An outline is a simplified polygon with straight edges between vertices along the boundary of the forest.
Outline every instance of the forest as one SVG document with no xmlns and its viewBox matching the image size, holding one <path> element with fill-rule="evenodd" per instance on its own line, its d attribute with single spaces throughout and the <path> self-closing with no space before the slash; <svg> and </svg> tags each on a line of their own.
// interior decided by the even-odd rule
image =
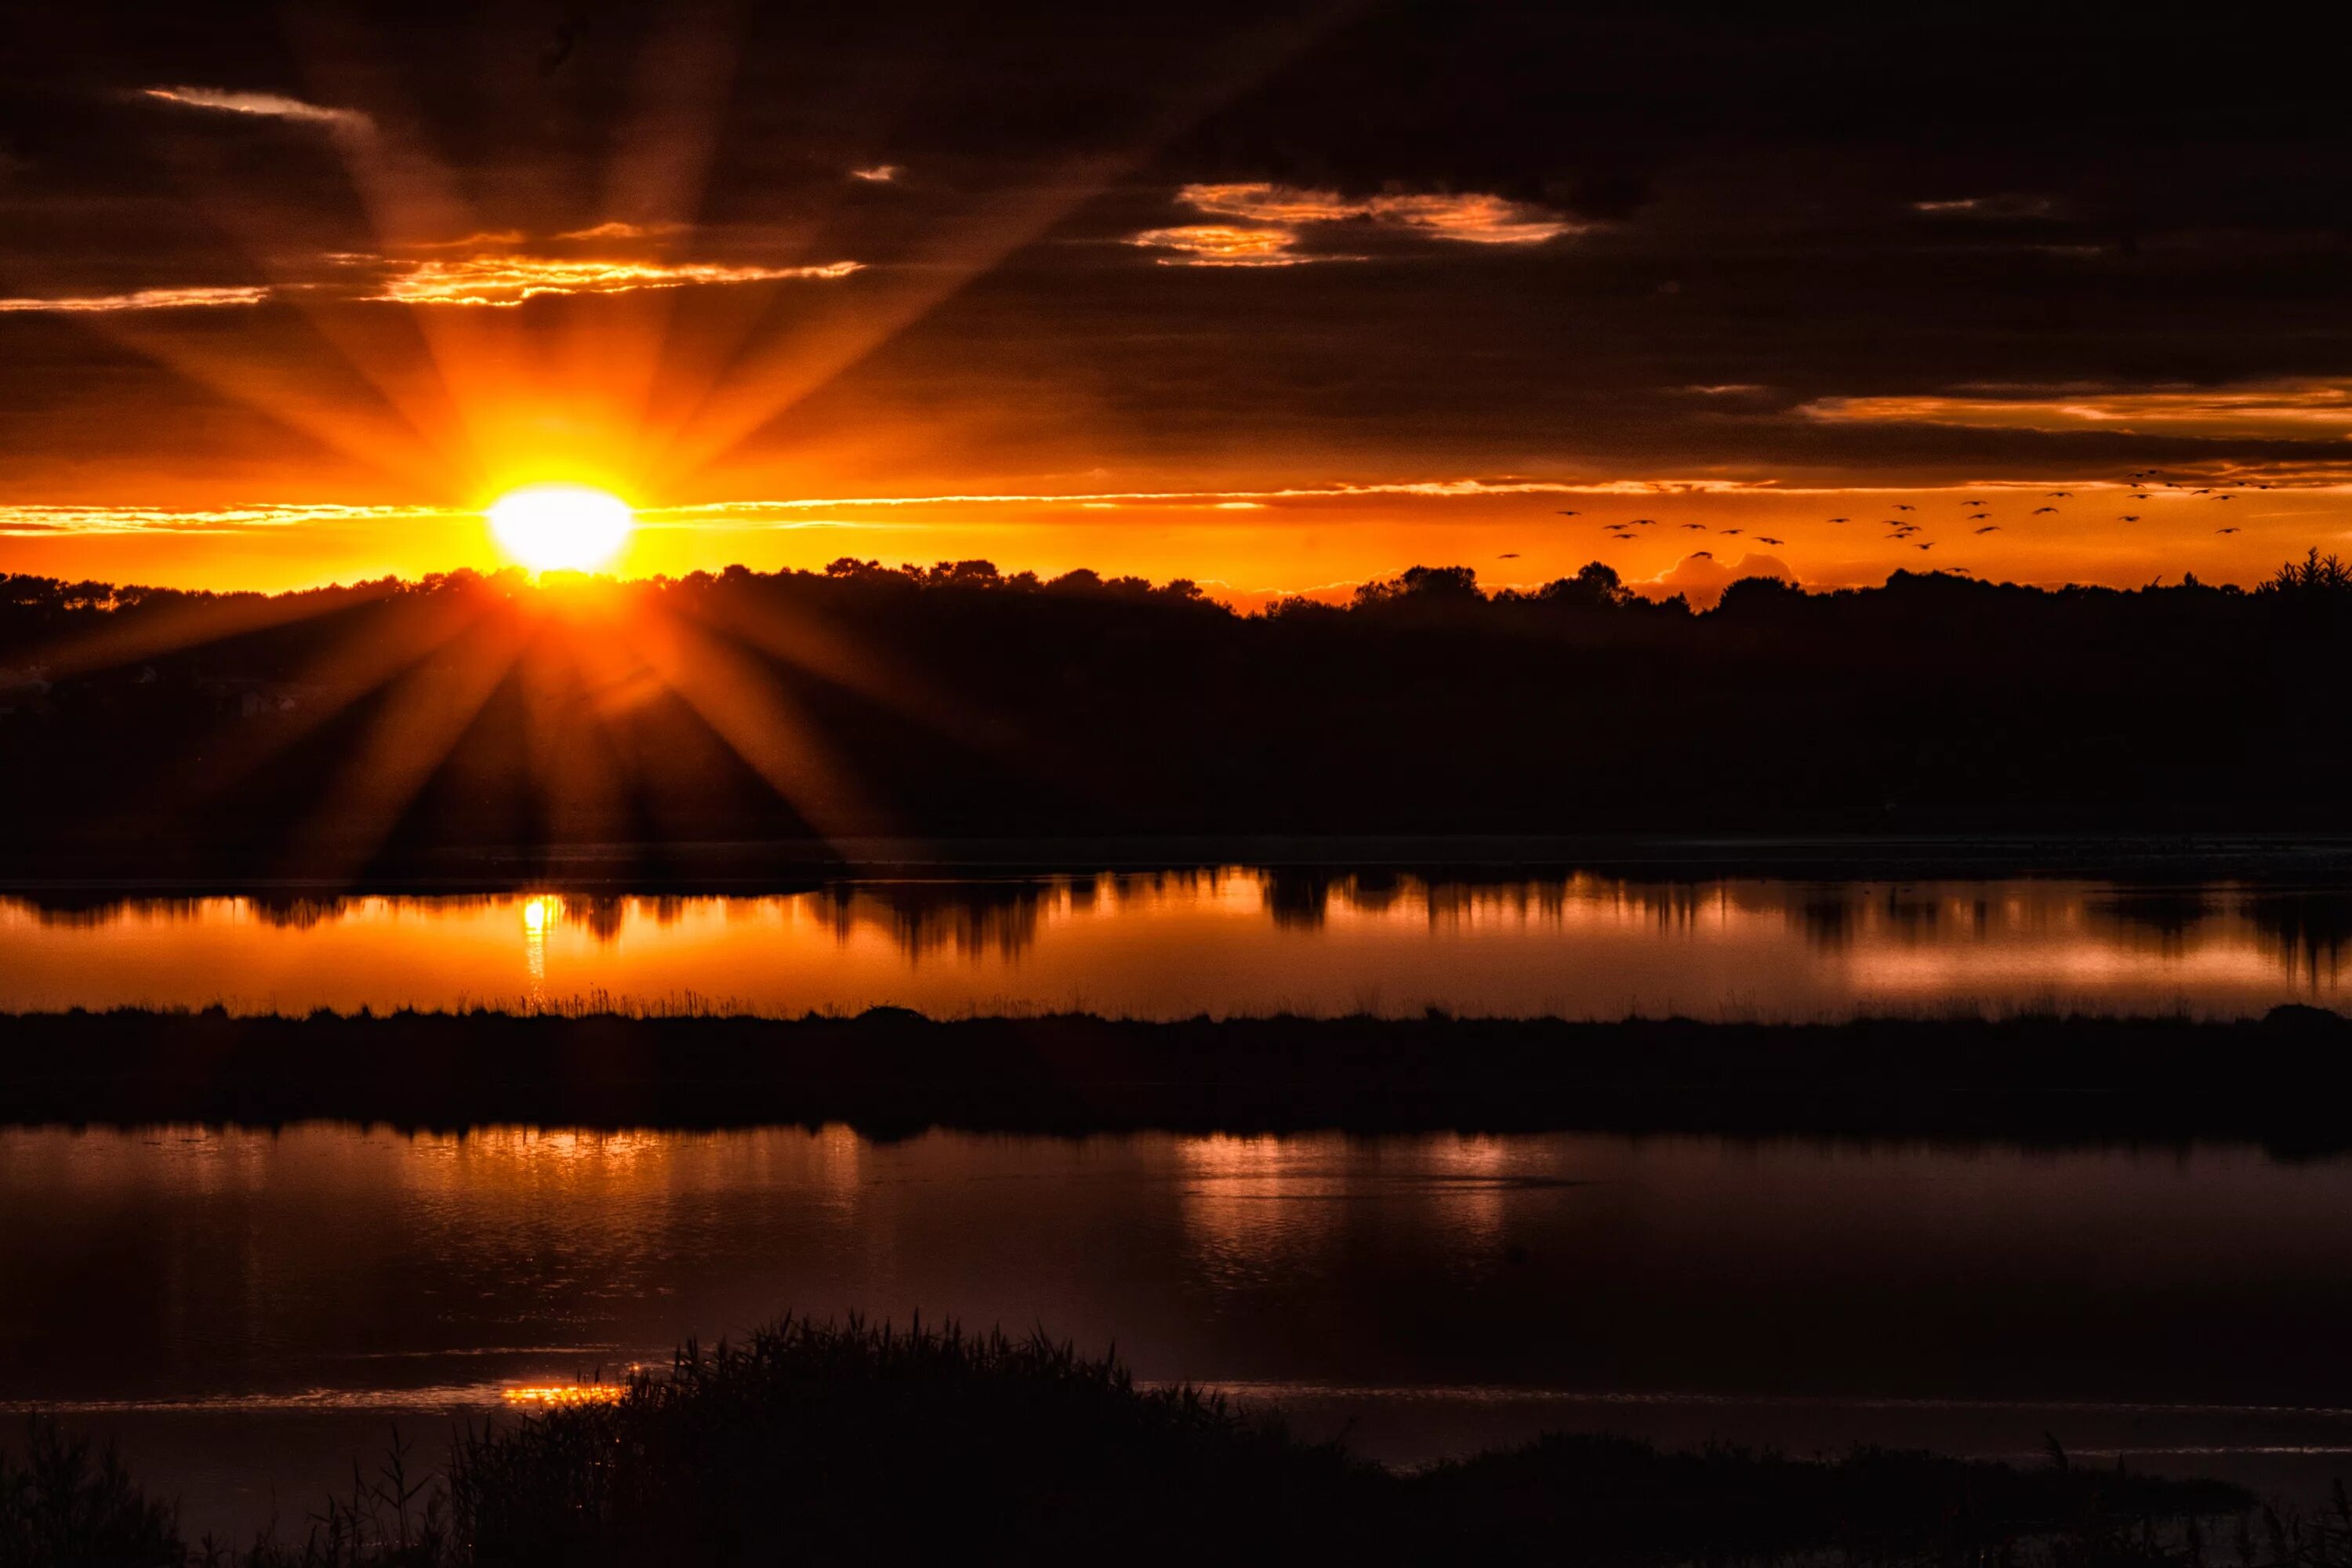
<svg viewBox="0 0 2352 1568">
<path fill-rule="evenodd" d="M 2311 830 L 2340 826 L 2352 769 L 2341 674 L 2352 651 L 2352 567 L 2315 551 L 2252 590 L 2200 584 L 2052 589 L 1900 572 L 1879 588 L 1811 593 L 1769 578 L 1738 582 L 1711 611 L 1638 598 L 1600 563 L 1533 591 L 1483 591 L 1469 567 L 1415 568 L 1335 605 L 1297 598 L 1244 616 L 1182 582 L 1003 574 L 986 561 L 899 568 L 844 559 L 821 572 L 726 572 L 638 581 L 461 572 L 270 596 L 0 579 L 0 862 L 26 871 L 93 861 L 133 838 L 238 869 L 359 873 L 446 846 L 662 845 L 893 835 L 931 839 L 1216 835 Z"/>
</svg>

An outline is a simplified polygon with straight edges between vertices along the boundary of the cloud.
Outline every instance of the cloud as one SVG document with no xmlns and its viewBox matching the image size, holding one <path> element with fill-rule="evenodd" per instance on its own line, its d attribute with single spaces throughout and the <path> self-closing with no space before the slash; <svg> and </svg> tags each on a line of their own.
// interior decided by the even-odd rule
<svg viewBox="0 0 2352 1568">
<path fill-rule="evenodd" d="M 1979 217 L 2001 219 L 2029 218 L 2052 216 L 2056 205 L 2046 196 L 2014 194 L 2005 194 L 1977 197 L 1913 201 L 1912 210 L 1924 216 Z"/>
<path fill-rule="evenodd" d="M 191 86 L 149 88 L 142 90 L 149 98 L 189 108 L 317 124 L 336 132 L 365 133 L 373 131 L 373 121 L 358 110 L 317 105 L 282 95 Z"/>
<path fill-rule="evenodd" d="M 852 261 L 784 268 L 604 259 L 557 259 L 512 255 L 492 255 L 458 259 L 417 261 L 389 276 L 373 300 L 415 305 L 514 306 L 541 296 L 616 293 L 681 287 L 796 279 L 835 279 L 859 270 L 862 264 Z"/>
<path fill-rule="evenodd" d="M 1908 424 L 2057 433 L 2088 431 L 2183 437 L 2308 438 L 2352 434 L 2352 382 L 2297 382 L 2222 388 L 2164 388 L 2124 390 L 2081 386 L 1981 388 L 1948 395 L 1823 397 L 1803 405 L 1799 412 L 1814 420 L 1833 423 Z"/>
<path fill-rule="evenodd" d="M 1679 594 L 1696 608 L 1712 608 L 1734 582 L 1751 577 L 1772 577 L 1795 584 L 1797 576 L 1783 560 L 1769 554 L 1745 553 L 1735 564 L 1727 566 L 1707 552 L 1699 552 L 1685 557 L 1656 578 L 1629 583 L 1626 586 L 1644 597 L 1663 601 Z"/>
<path fill-rule="evenodd" d="M 1215 225 L 1199 225 L 1145 231 L 1131 237 L 1129 244 L 1180 252 L 1157 258 L 1161 265 L 1196 267 L 1283 267 L 1331 258 L 1293 254 L 1297 236 L 1289 230 Z"/>
<path fill-rule="evenodd" d="M 402 521 L 468 515 L 417 508 L 319 503 L 255 505 L 205 510 L 185 510 L 147 507 L 110 507 L 58 505 L 0 505 L 0 537 L 33 537 L 62 534 L 235 533 L 258 529 L 282 529 L 311 524 Z"/>
<path fill-rule="evenodd" d="M 900 165 L 887 163 L 866 168 L 850 170 L 850 178 L 869 183 L 885 184 L 893 182 L 902 171 Z"/>
<path fill-rule="evenodd" d="M 1585 227 L 1555 212 L 1487 195 L 1386 195 L 1358 198 L 1333 192 L 1261 183 L 1186 184 L 1178 191 L 1178 201 L 1207 216 L 1238 221 L 1151 229 L 1132 236 L 1129 244 L 1178 252 L 1157 258 L 1161 265 L 1197 267 L 1277 267 L 1364 258 L 1297 250 L 1304 227 L 1325 225 L 1368 225 L 1422 237 L 1487 245 L 1534 245 Z"/>
<path fill-rule="evenodd" d="M 660 510 L 672 520 L 751 521 L 762 515 L 809 510 L 1014 504 L 1028 506 L 1066 505 L 1092 509 L 1126 504 L 1203 507 L 1212 510 L 1255 510 L 1264 503 L 1400 496 L 1438 500 L 1546 496 L 1626 495 L 1660 496 L 1763 492 L 1776 495 L 1811 493 L 1771 485 L 1713 479 L 1625 479 L 1578 482 L 1509 479 L 1453 479 L 1331 483 L 1324 485 L 1236 489 L 1008 493 L 966 492 L 921 495 L 816 498 L 710 503 Z"/>
<path fill-rule="evenodd" d="M 1363 220 L 1451 241 L 1498 245 L 1535 245 L 1589 226 L 1551 210 L 1489 195 L 1382 195 L 1359 198 L 1334 192 L 1297 188 L 1265 183 L 1187 184 L 1177 193 L 1179 201 L 1204 214 L 1283 226 Z"/>
<path fill-rule="evenodd" d="M 527 237 L 520 230 L 480 232 L 447 240 L 407 242 L 397 247 L 407 249 L 454 249 L 478 247 L 488 246 L 509 246 L 522 243 Z"/>
<path fill-rule="evenodd" d="M 593 226 L 557 234 L 554 238 L 568 240 L 654 237 L 680 232 L 688 226 L 675 222 L 659 222 L 648 224 L 634 224 L 618 220 L 610 220 Z"/>
<path fill-rule="evenodd" d="M 49 298 L 37 297 L 0 298 L 0 312 L 90 313 L 257 305 L 268 299 L 271 291 L 264 286 L 157 288 L 114 294 Z"/>
</svg>

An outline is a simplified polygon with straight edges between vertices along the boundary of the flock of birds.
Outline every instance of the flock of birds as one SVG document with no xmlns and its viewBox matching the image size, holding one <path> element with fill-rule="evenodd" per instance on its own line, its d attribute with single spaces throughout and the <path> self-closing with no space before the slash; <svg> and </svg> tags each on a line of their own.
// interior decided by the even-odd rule
<svg viewBox="0 0 2352 1568">
<path fill-rule="evenodd" d="M 2224 502 L 2234 500 L 2233 491 L 2273 489 L 2269 483 L 2227 480 L 2192 489 L 2175 479 L 2158 479 L 2154 470 L 2139 470 L 2127 476 L 2128 493 L 2133 500 L 2151 500 L 2159 489 Z M 1939 541 L 1914 537 L 1925 533 L 1930 525 L 1905 516 L 1884 520 L 1879 525 L 1890 531 L 1883 538 L 1908 544 L 1922 552 L 1933 551 Z M 2002 531 L 2003 525 L 1993 521 L 1992 503 L 1984 498 L 1964 498 L 1959 504 L 1969 510 L 1964 521 L 1983 524 L 1969 531 L 1974 537 Z M 1712 529 L 1704 523 L 1687 522 L 1677 525 L 1683 531 L 1710 531 L 1764 546 L 1782 546 L 1786 541 L 1768 534 L 1745 532 L 1740 527 Z M 1606 536 L 1626 542 L 1639 537 L 1639 530 L 1661 526 L 1656 518 L 1643 517 L 1600 524 Z M 2028 518 L 2061 515 L 2061 507 L 2048 503 L 2032 509 Z M 2072 490 L 2047 491 L 2042 499 L 2051 503 L 2074 500 Z M 1918 508 L 1910 503 L 1894 503 L 1892 510 L 1905 514 L 1916 513 Z M 2137 523 L 2143 513 L 2118 514 L 2116 521 Z M 1826 518 L 1829 524 L 1846 525 L 1856 521 L 1850 516 Z M 2216 528 L 2214 533 L 2228 536 L 2241 531 L 2237 525 Z M 1584 515 L 1576 510 L 1560 510 L 1558 514 L 1570 519 Z M 1966 573 L 1967 567 L 1947 566 L 1947 570 Z M 1517 558 L 1515 552 L 1502 558 Z"/>
</svg>

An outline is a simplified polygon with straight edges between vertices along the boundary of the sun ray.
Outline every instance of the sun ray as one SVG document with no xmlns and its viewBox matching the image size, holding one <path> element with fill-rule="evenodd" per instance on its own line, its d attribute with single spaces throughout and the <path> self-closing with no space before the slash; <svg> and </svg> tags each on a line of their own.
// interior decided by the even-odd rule
<svg viewBox="0 0 2352 1568">
<path fill-rule="evenodd" d="M 392 683 L 310 815 L 291 831 L 283 850 L 287 863 L 306 874 L 348 884 L 371 863 L 511 669 L 524 639 L 517 617 L 508 616 L 485 617 L 469 629 L 458 657 L 421 662 Z"/>
<path fill-rule="evenodd" d="M 662 683 L 673 692 L 817 835 L 829 842 L 886 832 L 886 819 L 771 669 L 719 637 L 673 615 L 648 613 L 618 617 L 614 628 Z"/>
<path fill-rule="evenodd" d="M 1267 19 L 1220 54 L 1223 68 L 1169 100 L 1119 150 L 1066 158 L 1044 175 L 1000 197 L 962 224 L 950 226 L 887 276 L 816 304 L 821 319 L 803 331 L 785 326 L 772 344 L 734 354 L 728 374 L 706 377 L 698 401 L 681 403 L 661 445 L 648 452 L 646 479 L 668 488 L 709 467 L 782 415 L 899 335 L 1139 165 L 1162 147 L 1340 24 L 1356 7 L 1327 4 L 1297 17 Z M 787 305 L 772 300 L 761 327 Z"/>
</svg>

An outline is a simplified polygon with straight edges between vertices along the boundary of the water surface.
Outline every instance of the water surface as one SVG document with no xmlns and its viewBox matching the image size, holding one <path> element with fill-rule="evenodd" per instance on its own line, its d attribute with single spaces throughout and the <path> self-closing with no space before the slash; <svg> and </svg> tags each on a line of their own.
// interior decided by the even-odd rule
<svg viewBox="0 0 2352 1568">
<path fill-rule="evenodd" d="M 1868 1439 L 1980 1454 L 2038 1456 L 2048 1432 L 2087 1458 L 2236 1476 L 2310 1496 L 2352 1468 L 2352 1366 L 2340 1352 L 2352 1306 L 2352 1162 L 2280 1163 L 2247 1148 L 2073 1152 L 1584 1135 L 1018 1138 L 942 1132 L 878 1142 L 841 1129 L 593 1134 L 495 1128 L 457 1137 L 308 1124 L 280 1131 L 13 1130 L 0 1141 L 0 1405 L 44 1405 L 124 1439 L 131 1460 L 186 1498 L 194 1525 L 293 1518 L 398 1423 L 434 1449 L 453 1423 L 501 1409 L 509 1390 L 557 1386 L 781 1311 L 945 1314 L 1118 1347 L 1145 1378 L 1205 1380 L 1287 1407 L 1310 1434 L 1342 1432 L 1374 1458 L 1409 1463 L 1559 1428 L 1629 1432 L 1686 1444 L 1719 1436 L 1813 1452 Z"/>
<path fill-rule="evenodd" d="M 1634 1013 L 1772 1018 L 1970 1008 L 2254 1015 L 2287 1000 L 2338 1006 L 2352 997 L 2352 892 L 2229 885 L 2156 889 L 2054 879 L 1895 882 L 1737 879 L 1654 883 L 1582 876 L 1464 883 L 1381 873 L 1337 876 L 1236 868 L 1194 873 L 929 881 L 845 881 L 810 891 L 766 897 L 650 897 L 518 892 L 492 896 L 320 898 L 292 889 L 246 897 L 89 901 L 24 896 L 0 901 L 0 1009 L 223 1003 L 240 1010 L 715 1005 L 781 1016 L 896 1004 L 940 1015 L 1076 1008 L 1130 1016 L 1420 1010 L 1611 1018 Z"/>
</svg>

